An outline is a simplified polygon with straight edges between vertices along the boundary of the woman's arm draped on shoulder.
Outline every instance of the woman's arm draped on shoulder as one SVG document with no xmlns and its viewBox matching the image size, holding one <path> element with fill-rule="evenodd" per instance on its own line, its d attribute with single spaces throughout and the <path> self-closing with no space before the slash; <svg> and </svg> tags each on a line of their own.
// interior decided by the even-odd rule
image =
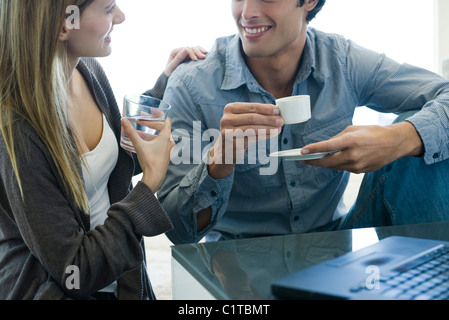
<svg viewBox="0 0 449 320">
<path fill-rule="evenodd" d="M 164 71 L 159 77 L 156 82 L 153 88 L 145 91 L 144 95 L 152 96 L 159 99 L 163 99 L 164 94 L 167 84 L 168 79 L 176 68 L 182 63 L 186 61 L 196 61 L 199 59 L 205 59 L 207 52 L 206 50 L 199 46 L 194 47 L 184 47 L 173 49 L 169 57 L 166 67 Z"/>
</svg>

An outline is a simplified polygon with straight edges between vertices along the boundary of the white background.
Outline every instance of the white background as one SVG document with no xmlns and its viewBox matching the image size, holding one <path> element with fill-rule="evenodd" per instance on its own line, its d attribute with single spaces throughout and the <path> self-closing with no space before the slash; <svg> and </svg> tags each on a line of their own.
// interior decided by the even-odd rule
<svg viewBox="0 0 449 320">
<path fill-rule="evenodd" d="M 127 93 L 142 92 L 152 87 L 155 81 L 164 68 L 170 52 L 174 47 L 200 45 L 209 50 L 217 37 L 234 34 L 236 30 L 231 13 L 231 0 L 118 0 L 117 3 L 127 16 L 127 20 L 122 24 L 115 27 L 113 34 L 113 52 L 110 57 L 100 59 L 108 75 L 120 106 L 123 96 Z M 430 70 L 435 71 L 435 36 L 434 1 L 424 0 L 327 0 L 326 5 L 309 26 L 328 32 L 341 34 L 367 48 L 386 54 L 397 61 L 410 63 Z M 364 109 L 356 116 L 356 123 L 373 122 L 373 116 Z"/>
</svg>

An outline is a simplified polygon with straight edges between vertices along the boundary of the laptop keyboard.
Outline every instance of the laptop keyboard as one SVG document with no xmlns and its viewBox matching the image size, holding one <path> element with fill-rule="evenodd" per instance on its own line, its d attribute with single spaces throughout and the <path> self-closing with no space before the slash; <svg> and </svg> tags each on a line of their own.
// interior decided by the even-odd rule
<svg viewBox="0 0 449 320">
<path fill-rule="evenodd" d="M 381 275 L 378 289 L 368 289 L 366 283 L 358 284 L 350 289 L 351 292 L 359 294 L 369 293 L 382 299 L 423 300 L 449 300 L 449 245 L 443 245 L 413 260 L 407 262 L 384 275 Z"/>
</svg>

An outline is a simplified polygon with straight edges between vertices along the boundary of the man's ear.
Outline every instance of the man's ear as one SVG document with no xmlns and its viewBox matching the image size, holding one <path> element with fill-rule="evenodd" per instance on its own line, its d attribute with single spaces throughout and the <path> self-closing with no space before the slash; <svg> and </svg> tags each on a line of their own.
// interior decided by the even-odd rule
<svg viewBox="0 0 449 320">
<path fill-rule="evenodd" d="M 306 0 L 303 7 L 304 7 L 305 10 L 309 12 L 313 10 L 317 5 L 319 1 L 320 0 Z"/>
</svg>

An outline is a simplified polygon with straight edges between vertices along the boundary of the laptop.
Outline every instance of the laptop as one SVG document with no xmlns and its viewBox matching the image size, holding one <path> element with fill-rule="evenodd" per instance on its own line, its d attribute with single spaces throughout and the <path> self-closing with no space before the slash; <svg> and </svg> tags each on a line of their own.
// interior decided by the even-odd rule
<svg viewBox="0 0 449 320">
<path fill-rule="evenodd" d="M 275 297 L 282 299 L 344 299 L 367 300 L 449 300 L 449 242 L 416 238 L 392 236 L 364 248 L 321 263 L 289 275 L 275 281 L 270 286 Z"/>
</svg>

